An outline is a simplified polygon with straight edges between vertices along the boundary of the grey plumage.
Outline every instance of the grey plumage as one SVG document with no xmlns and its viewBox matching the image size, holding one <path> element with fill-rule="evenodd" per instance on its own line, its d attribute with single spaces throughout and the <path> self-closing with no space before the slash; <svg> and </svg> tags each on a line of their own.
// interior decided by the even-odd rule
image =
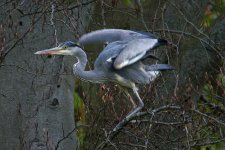
<svg viewBox="0 0 225 150">
<path fill-rule="evenodd" d="M 136 84 L 147 84 L 154 80 L 157 76 L 161 70 L 170 70 L 174 68 L 170 65 L 164 64 L 156 64 L 152 65 L 144 64 L 143 60 L 147 59 L 151 54 L 153 49 L 159 46 L 165 45 L 168 41 L 156 38 L 151 34 L 145 34 L 128 30 L 116 29 L 105 29 L 92 32 L 84 35 L 78 40 L 81 45 L 99 42 L 110 42 L 103 50 L 99 55 L 96 60 L 94 64 L 94 70 L 84 71 L 87 62 L 87 58 L 86 54 L 81 47 L 70 41 L 62 43 L 58 47 L 36 52 L 35 54 L 49 54 L 70 55 L 74 55 L 79 60 L 73 67 L 73 71 L 76 76 L 83 80 L 84 80 L 96 83 L 111 82 L 117 83 L 125 87 L 132 89 L 139 101 L 139 106 L 126 116 L 126 120 L 130 118 L 135 114 L 142 109 L 144 105 L 137 91 Z M 119 128 L 117 126 L 115 129 Z"/>
<path fill-rule="evenodd" d="M 85 34 L 79 38 L 79 43 L 83 45 L 87 44 L 98 43 L 111 42 L 118 41 L 122 41 L 126 40 L 127 41 L 140 38 L 150 38 L 154 39 L 155 38 L 154 35 L 148 33 L 132 31 L 131 30 L 115 29 L 101 29 L 103 30 L 99 30 L 95 31 Z"/>
<path fill-rule="evenodd" d="M 113 65 L 115 69 L 120 69 L 127 66 L 132 64 L 144 58 L 149 57 L 155 58 L 151 50 L 159 46 L 168 44 L 167 43 L 167 41 L 162 39 L 159 39 L 155 37 L 151 34 L 142 32 L 142 33 L 129 30 L 115 29 L 102 29 L 104 30 L 99 30 L 91 32 L 80 37 L 79 42 L 81 45 L 102 42 L 110 42 L 109 46 L 110 45 L 111 45 L 115 47 L 115 44 L 117 48 L 121 49 L 119 55 L 118 53 L 116 57 Z M 116 44 L 112 43 L 116 42 Z"/>
</svg>

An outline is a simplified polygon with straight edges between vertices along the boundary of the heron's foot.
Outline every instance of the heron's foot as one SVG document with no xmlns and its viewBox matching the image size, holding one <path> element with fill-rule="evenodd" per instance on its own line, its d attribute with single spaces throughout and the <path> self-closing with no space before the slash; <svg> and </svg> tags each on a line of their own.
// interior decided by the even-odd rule
<svg viewBox="0 0 225 150">
<path fill-rule="evenodd" d="M 125 118 L 128 119 L 133 117 L 131 116 L 133 116 L 138 112 L 141 110 L 137 111 L 134 111 L 137 109 L 133 109 L 135 110 L 129 112 L 126 116 Z"/>
<path fill-rule="evenodd" d="M 132 119 L 135 115 L 137 112 L 135 113 L 132 112 L 128 114 L 123 120 L 119 122 L 113 130 L 113 132 L 115 132 L 122 129 L 128 122 L 132 120 Z"/>
<path fill-rule="evenodd" d="M 142 110 L 143 106 L 138 106 L 138 107 L 133 110 L 134 111 L 129 112 L 127 116 L 121 121 L 119 122 L 113 130 L 113 132 L 115 132 L 121 129 L 130 121 L 136 116 L 136 114 Z"/>
<path fill-rule="evenodd" d="M 142 110 L 144 106 L 145 105 L 140 104 L 142 105 L 140 105 L 130 112 L 129 112 L 125 118 L 129 119 L 133 117 L 134 115 L 135 117 L 135 113 L 136 114 Z"/>
<path fill-rule="evenodd" d="M 111 131 L 113 132 L 116 132 L 120 130 L 129 122 L 129 118 L 126 117 L 115 126 L 117 127 L 113 127 L 115 128 Z"/>
</svg>

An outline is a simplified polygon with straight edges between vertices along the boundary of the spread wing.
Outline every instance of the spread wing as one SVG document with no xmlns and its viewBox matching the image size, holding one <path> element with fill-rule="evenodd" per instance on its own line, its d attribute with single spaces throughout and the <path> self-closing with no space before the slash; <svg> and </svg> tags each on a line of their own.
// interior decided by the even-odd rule
<svg viewBox="0 0 225 150">
<path fill-rule="evenodd" d="M 127 46 L 127 42 L 123 41 L 115 41 L 117 42 L 113 42 L 107 45 L 99 55 L 96 60 L 94 65 L 96 69 L 104 69 L 108 70 L 113 68 L 113 64 L 116 58 L 125 47 Z"/>
<path fill-rule="evenodd" d="M 150 33 L 141 32 L 137 32 L 129 30 L 117 29 L 101 29 L 103 30 L 98 30 L 85 34 L 79 38 L 79 44 L 83 45 L 88 44 L 97 43 L 110 42 L 119 41 L 135 39 L 140 38 L 150 38 L 154 36 Z"/>
<path fill-rule="evenodd" d="M 112 68 L 119 70 L 125 67 L 135 63 L 141 60 L 146 59 L 149 55 L 148 51 L 149 52 L 152 49 L 157 45 L 158 45 L 158 39 L 134 39 L 136 40 L 126 41 L 119 41 L 113 42 L 107 45 L 97 58 L 95 63 L 95 67 Z"/>
<path fill-rule="evenodd" d="M 122 68 L 132 64 L 142 59 L 143 58 L 145 58 L 145 56 L 149 50 L 153 49 L 157 44 L 158 46 L 158 39 L 152 39 L 146 38 L 148 39 L 137 39 L 129 41 L 124 49 L 119 53 L 114 62 L 114 64 L 113 64 L 115 69 L 122 69 Z"/>
</svg>

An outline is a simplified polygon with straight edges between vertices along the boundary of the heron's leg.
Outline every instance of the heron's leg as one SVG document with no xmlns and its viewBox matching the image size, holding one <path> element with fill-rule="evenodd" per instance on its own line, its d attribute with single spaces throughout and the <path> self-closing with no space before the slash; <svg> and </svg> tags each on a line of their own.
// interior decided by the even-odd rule
<svg viewBox="0 0 225 150">
<path fill-rule="evenodd" d="M 125 117 L 128 119 L 129 119 L 138 112 L 144 107 L 144 104 L 142 100 L 139 95 L 136 87 L 132 88 L 134 93 L 138 99 L 139 100 L 139 104 L 138 107 L 137 107 Z"/>
<path fill-rule="evenodd" d="M 137 106 L 132 97 L 127 90 L 128 89 L 125 89 L 123 90 L 130 101 L 132 104 L 134 109 L 135 107 L 136 109 L 136 105 Z"/>
<path fill-rule="evenodd" d="M 132 88 L 134 93 L 138 99 L 139 100 L 139 104 L 138 107 L 137 107 L 132 111 L 120 122 L 119 122 L 113 130 L 114 132 L 119 130 L 132 119 L 132 117 L 144 107 L 144 104 L 137 91 L 137 88 L 135 87 L 133 88 Z"/>
</svg>

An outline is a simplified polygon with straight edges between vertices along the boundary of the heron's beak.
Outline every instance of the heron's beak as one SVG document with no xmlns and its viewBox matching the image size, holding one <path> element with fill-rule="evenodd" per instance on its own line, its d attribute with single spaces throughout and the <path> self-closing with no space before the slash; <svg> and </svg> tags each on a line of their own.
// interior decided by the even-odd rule
<svg viewBox="0 0 225 150">
<path fill-rule="evenodd" d="M 47 50 L 38 51 L 35 53 L 33 54 L 47 54 L 45 55 L 50 54 L 50 55 L 55 54 L 62 55 L 67 53 L 69 51 L 60 47 L 54 47 L 56 48 L 45 49 Z"/>
</svg>

